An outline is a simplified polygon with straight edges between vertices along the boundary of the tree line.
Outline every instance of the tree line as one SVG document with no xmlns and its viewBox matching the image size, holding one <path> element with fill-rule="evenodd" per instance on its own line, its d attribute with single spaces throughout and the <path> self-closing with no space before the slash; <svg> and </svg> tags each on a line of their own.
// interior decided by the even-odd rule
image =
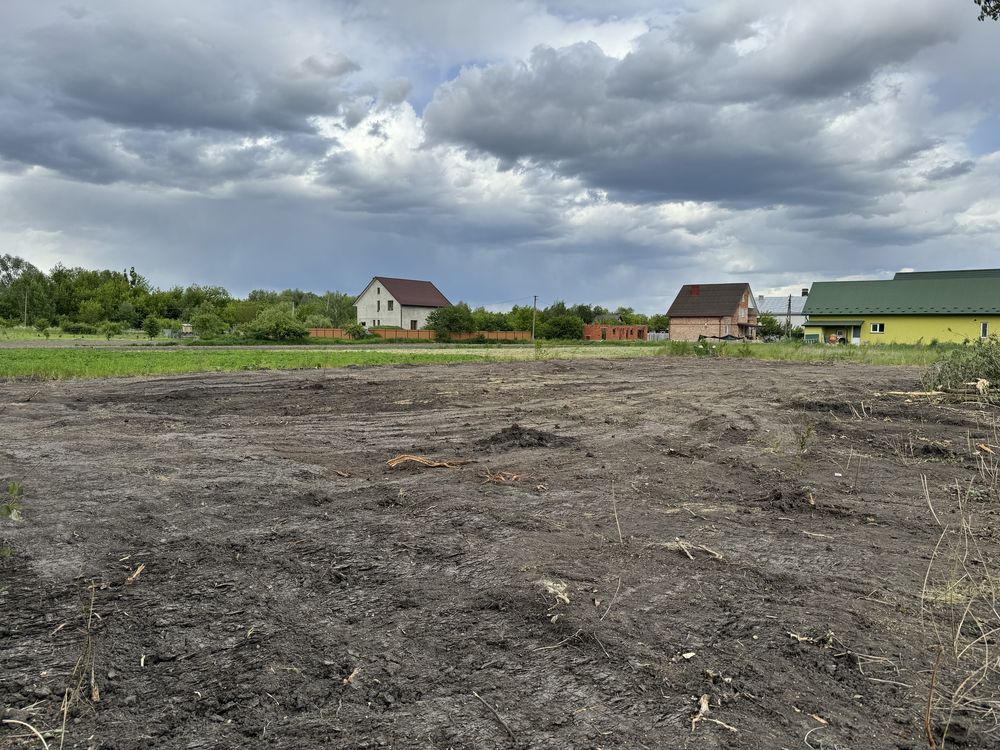
<svg viewBox="0 0 1000 750">
<path fill-rule="evenodd" d="M 156 289 L 134 267 L 123 271 L 70 268 L 59 264 L 47 274 L 20 257 L 0 254 L 0 326 L 26 325 L 38 328 L 59 327 L 70 333 L 94 333 L 99 330 L 130 329 L 178 329 L 182 323 L 191 323 L 200 336 L 213 337 L 247 326 L 262 318 L 275 320 L 283 316 L 300 324 L 303 336 L 306 327 L 338 327 L 355 323 L 353 295 L 332 291 L 321 294 L 294 289 L 280 291 L 254 290 L 244 299 L 233 296 L 224 287 L 195 285 Z"/>
</svg>

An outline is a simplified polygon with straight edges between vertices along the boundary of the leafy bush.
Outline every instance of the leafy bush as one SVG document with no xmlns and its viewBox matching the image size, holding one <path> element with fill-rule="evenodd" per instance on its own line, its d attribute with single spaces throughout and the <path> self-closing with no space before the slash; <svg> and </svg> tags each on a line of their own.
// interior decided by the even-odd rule
<svg viewBox="0 0 1000 750">
<path fill-rule="evenodd" d="M 59 326 L 64 333 L 75 335 L 95 335 L 97 332 L 97 327 L 91 324 L 76 322 L 66 320 Z"/>
<path fill-rule="evenodd" d="M 350 338 L 356 340 L 364 338 L 368 335 L 366 329 L 358 323 L 351 323 L 344 326 L 345 334 Z"/>
<path fill-rule="evenodd" d="M 113 321 L 102 321 L 98 327 L 98 332 L 108 340 L 117 335 L 122 335 L 126 329 L 122 323 Z"/>
<path fill-rule="evenodd" d="M 330 317 L 316 314 L 311 314 L 305 318 L 304 323 L 307 328 L 333 328 L 335 327 Z"/>
<path fill-rule="evenodd" d="M 200 312 L 193 317 L 191 321 L 194 332 L 199 336 L 205 338 L 215 338 L 225 333 L 228 327 L 224 320 L 219 316 L 211 312 Z"/>
<path fill-rule="evenodd" d="M 439 341 L 449 341 L 453 333 L 468 333 L 474 330 L 475 324 L 472 312 L 467 304 L 461 302 L 453 306 L 438 308 L 432 311 L 428 316 L 426 327 L 434 331 Z"/>
<path fill-rule="evenodd" d="M 307 327 L 289 312 L 279 307 L 270 307 L 261 311 L 253 321 L 245 326 L 244 332 L 248 337 L 258 339 L 270 341 L 300 341 L 306 339 L 308 335 Z"/>
<path fill-rule="evenodd" d="M 163 328 L 161 321 L 155 315 L 149 315 L 142 321 L 142 329 L 151 340 L 159 336 Z"/>
<path fill-rule="evenodd" d="M 574 315 L 560 315 L 552 318 L 543 323 L 540 330 L 540 334 L 542 338 L 551 339 L 583 339 L 583 323 L 582 319 Z"/>
<path fill-rule="evenodd" d="M 958 389 L 982 379 L 989 381 L 994 387 L 1000 387 L 1000 340 L 992 338 L 987 341 L 980 341 L 952 350 L 930 369 L 923 378 L 923 385 L 928 389 Z"/>
<path fill-rule="evenodd" d="M 757 332 L 760 337 L 779 337 L 783 335 L 784 331 L 784 327 L 775 316 L 768 314 L 762 314 L 758 320 Z"/>
</svg>

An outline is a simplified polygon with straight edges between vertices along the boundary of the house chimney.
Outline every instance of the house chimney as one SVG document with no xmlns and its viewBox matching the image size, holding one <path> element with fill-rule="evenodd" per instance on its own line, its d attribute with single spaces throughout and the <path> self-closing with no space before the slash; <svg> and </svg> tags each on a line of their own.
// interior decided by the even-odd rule
<svg viewBox="0 0 1000 750">
<path fill-rule="evenodd" d="M 691 285 L 691 296 L 699 296 L 700 294 L 700 285 L 694 284 L 696 285 Z"/>
<path fill-rule="evenodd" d="M 809 289 L 804 287 L 801 291 L 801 296 L 804 297 L 808 297 L 809 295 Z"/>
</svg>

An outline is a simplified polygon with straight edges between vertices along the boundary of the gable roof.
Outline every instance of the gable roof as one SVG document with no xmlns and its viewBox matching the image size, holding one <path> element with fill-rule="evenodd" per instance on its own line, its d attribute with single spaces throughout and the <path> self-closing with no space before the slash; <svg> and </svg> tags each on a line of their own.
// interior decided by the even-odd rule
<svg viewBox="0 0 1000 750">
<path fill-rule="evenodd" d="M 375 276 L 368 286 L 377 281 L 386 288 L 390 295 L 398 301 L 401 306 L 432 307 L 437 308 L 451 306 L 450 302 L 437 288 L 432 282 L 428 281 L 404 279 L 399 278 Z"/>
<path fill-rule="evenodd" d="M 970 270 L 932 271 L 918 272 L 897 272 L 894 277 L 894 281 L 911 280 L 948 279 L 996 278 L 1000 276 L 1000 269 L 972 269 Z"/>
<path fill-rule="evenodd" d="M 758 313 L 775 316 L 787 315 L 789 311 L 789 298 L 791 302 L 791 315 L 802 315 L 805 304 L 808 297 L 791 295 L 787 296 L 756 297 Z"/>
<path fill-rule="evenodd" d="M 808 315 L 935 315 L 1000 314 L 1000 275 L 975 277 L 961 276 L 933 276 L 902 280 L 822 282 L 814 283 L 804 311 Z"/>
<path fill-rule="evenodd" d="M 725 283 L 723 284 L 687 284 L 682 287 L 667 313 L 668 317 L 719 317 L 732 315 L 737 311 L 744 293 L 749 291 L 749 283 Z M 750 308 L 756 309 L 751 291 L 750 296 Z"/>
</svg>

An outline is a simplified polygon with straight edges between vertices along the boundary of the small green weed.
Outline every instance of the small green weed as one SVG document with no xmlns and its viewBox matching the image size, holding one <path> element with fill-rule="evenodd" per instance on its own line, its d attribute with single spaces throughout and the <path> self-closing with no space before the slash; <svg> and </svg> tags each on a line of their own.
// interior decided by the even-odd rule
<svg viewBox="0 0 1000 750">
<path fill-rule="evenodd" d="M 6 518 L 15 522 L 22 520 L 22 516 L 21 512 L 23 508 L 22 502 L 23 494 L 23 487 L 19 482 L 8 482 L 4 503 L 0 503 L 0 518 Z"/>
</svg>

